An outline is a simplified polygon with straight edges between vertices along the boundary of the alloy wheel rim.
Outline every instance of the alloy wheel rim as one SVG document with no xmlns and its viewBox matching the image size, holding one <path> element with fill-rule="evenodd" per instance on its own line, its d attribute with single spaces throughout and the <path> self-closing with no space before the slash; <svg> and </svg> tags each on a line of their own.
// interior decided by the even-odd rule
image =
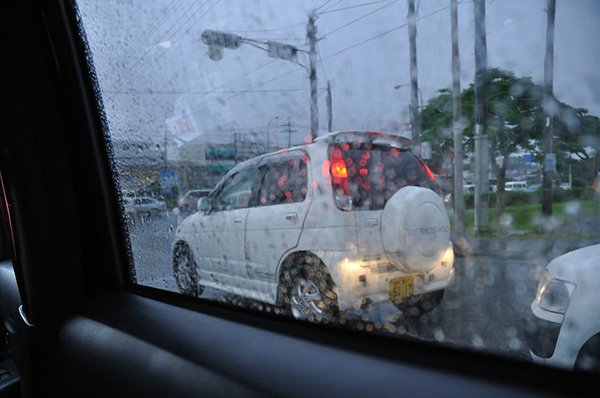
<svg viewBox="0 0 600 398">
<path fill-rule="evenodd" d="M 312 316 L 321 316 L 325 310 L 322 307 L 322 295 L 317 285 L 312 281 L 308 279 L 299 279 L 295 284 L 292 290 L 291 299 L 291 307 L 292 315 L 297 319 L 304 319 L 309 318 Z"/>
</svg>

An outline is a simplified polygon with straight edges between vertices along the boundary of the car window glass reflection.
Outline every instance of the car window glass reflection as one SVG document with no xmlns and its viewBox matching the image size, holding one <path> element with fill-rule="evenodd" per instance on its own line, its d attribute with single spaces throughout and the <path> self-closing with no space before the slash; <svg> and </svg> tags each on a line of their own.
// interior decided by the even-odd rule
<svg viewBox="0 0 600 398">
<path fill-rule="evenodd" d="M 253 189 L 256 183 L 256 170 L 252 169 L 246 169 L 235 174 L 230 177 L 213 200 L 215 210 L 228 210 L 248 207 Z"/>
</svg>

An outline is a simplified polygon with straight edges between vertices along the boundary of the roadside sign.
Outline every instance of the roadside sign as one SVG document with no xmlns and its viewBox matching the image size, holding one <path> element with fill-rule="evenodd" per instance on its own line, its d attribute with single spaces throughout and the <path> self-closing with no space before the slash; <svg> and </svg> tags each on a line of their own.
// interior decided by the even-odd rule
<svg viewBox="0 0 600 398">
<path fill-rule="evenodd" d="M 553 153 L 546 153 L 544 157 L 544 171 L 547 172 L 556 172 L 556 155 Z"/>
</svg>

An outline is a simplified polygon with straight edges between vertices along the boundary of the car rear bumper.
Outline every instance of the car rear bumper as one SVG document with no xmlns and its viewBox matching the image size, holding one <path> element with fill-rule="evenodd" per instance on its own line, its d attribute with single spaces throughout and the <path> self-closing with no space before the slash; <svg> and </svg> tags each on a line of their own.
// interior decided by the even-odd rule
<svg viewBox="0 0 600 398">
<path fill-rule="evenodd" d="M 367 301 L 371 303 L 378 303 L 390 300 L 390 282 L 396 278 L 407 277 L 412 280 L 413 295 L 422 294 L 444 289 L 454 281 L 455 271 L 453 265 L 453 256 L 451 261 L 445 261 L 435 268 L 425 273 L 407 273 L 399 270 L 391 264 L 385 261 L 366 264 L 362 261 L 358 261 L 351 255 L 354 253 L 336 252 L 329 253 L 323 253 L 324 260 L 330 271 L 333 279 L 338 289 L 338 302 L 341 309 L 359 308 Z"/>
</svg>

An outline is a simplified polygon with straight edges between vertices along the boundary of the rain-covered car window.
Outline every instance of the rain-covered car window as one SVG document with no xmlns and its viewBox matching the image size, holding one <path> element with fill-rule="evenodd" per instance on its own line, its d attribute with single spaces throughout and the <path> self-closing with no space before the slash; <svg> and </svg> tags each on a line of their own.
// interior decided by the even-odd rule
<svg viewBox="0 0 600 398">
<path fill-rule="evenodd" d="M 232 1 L 210 0 L 78 0 L 79 15 L 111 151 L 115 179 L 122 195 L 123 224 L 131 246 L 132 283 L 173 291 L 202 300 L 222 302 L 304 321 L 338 325 L 367 333 L 410 338 L 576 371 L 600 371 L 600 321 L 597 292 L 600 287 L 600 86 L 599 65 L 600 5 L 596 0 L 505 0 L 382 0 Z M 187 192 L 203 192 L 202 198 L 186 199 Z"/>
<path fill-rule="evenodd" d="M 279 155 L 275 157 L 261 168 L 264 173 L 259 196 L 259 206 L 269 206 L 279 204 L 291 203 L 304 201 L 307 191 L 307 169 L 305 161 L 306 155 L 299 151 L 291 156 Z"/>
</svg>

